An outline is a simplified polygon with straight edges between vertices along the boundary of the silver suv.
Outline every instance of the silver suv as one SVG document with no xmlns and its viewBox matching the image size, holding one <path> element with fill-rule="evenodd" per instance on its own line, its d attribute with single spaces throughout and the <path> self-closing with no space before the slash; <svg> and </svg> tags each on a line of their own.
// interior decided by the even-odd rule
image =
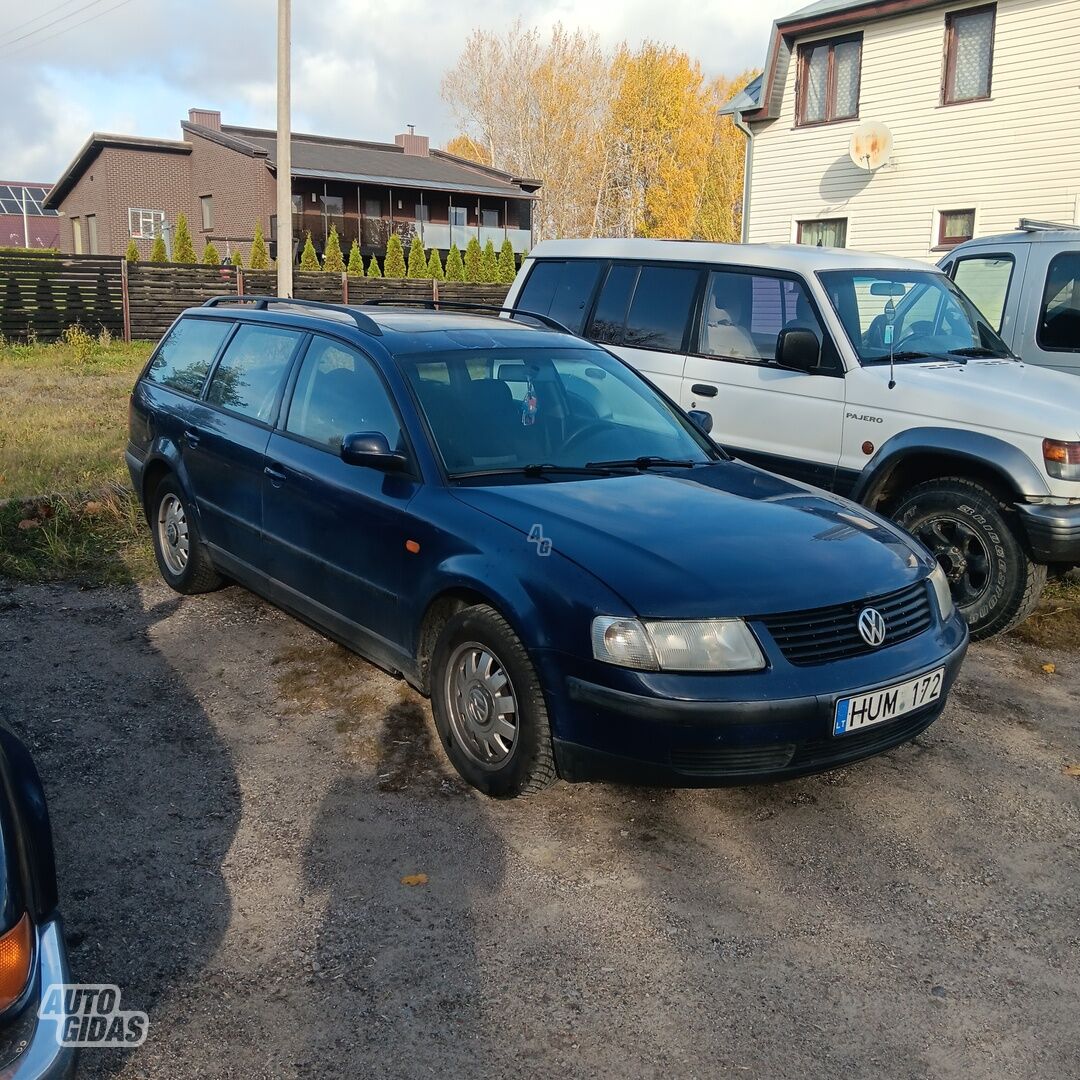
<svg viewBox="0 0 1080 1080">
<path fill-rule="evenodd" d="M 938 263 L 976 304 L 1014 353 L 1028 363 L 1080 375 L 1080 228 L 1025 220 L 1015 232 L 974 239 L 959 245 Z"/>
</svg>

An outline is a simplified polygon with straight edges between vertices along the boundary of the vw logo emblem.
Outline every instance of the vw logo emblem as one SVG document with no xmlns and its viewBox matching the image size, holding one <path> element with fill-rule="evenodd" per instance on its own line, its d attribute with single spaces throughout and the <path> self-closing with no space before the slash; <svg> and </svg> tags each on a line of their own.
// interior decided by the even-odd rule
<svg viewBox="0 0 1080 1080">
<path fill-rule="evenodd" d="M 880 612 L 873 608 L 866 608 L 860 614 L 858 620 L 858 630 L 865 642 L 872 647 L 880 646 L 884 642 L 886 635 L 886 628 L 884 620 Z"/>
</svg>

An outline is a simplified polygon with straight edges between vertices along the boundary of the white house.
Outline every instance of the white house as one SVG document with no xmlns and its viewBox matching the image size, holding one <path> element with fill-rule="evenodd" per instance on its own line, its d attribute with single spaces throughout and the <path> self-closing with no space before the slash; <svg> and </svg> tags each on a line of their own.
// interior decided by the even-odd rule
<svg viewBox="0 0 1080 1080">
<path fill-rule="evenodd" d="M 936 261 L 947 248 L 971 237 L 1013 230 L 1020 216 L 1080 225 L 1080 0 L 999 0 L 995 3 L 943 3 L 932 0 L 821 0 L 775 23 L 763 74 L 725 108 L 748 138 L 743 239 L 750 242 L 800 242 L 880 251 Z M 848 154 L 853 133 L 870 125 L 885 127 L 893 143 L 886 163 L 875 169 L 859 167 Z"/>
</svg>

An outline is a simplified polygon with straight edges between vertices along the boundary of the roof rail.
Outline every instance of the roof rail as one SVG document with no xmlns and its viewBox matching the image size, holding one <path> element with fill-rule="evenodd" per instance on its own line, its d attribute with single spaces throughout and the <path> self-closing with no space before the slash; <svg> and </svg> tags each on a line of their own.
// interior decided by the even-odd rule
<svg viewBox="0 0 1080 1080">
<path fill-rule="evenodd" d="M 564 325 L 549 316 L 523 309 L 493 305 L 430 299 L 406 299 L 400 300 L 378 298 L 366 301 L 360 306 L 419 306 L 429 309 L 439 310 L 443 308 L 457 310 L 492 312 L 513 316 L 522 316 L 534 319 L 543 325 L 558 332 L 574 336 L 574 332 Z"/>
<path fill-rule="evenodd" d="M 1053 231 L 1080 231 L 1080 225 L 1063 223 L 1058 223 L 1026 218 L 1021 218 L 1019 222 L 1018 229 L 1022 231 L 1030 232 Z"/>
<path fill-rule="evenodd" d="M 338 316 L 337 321 L 346 321 L 343 316 L 360 330 L 373 336 L 382 336 L 382 330 L 372 318 L 354 307 L 311 300 L 270 296 L 224 294 L 212 297 L 204 302 L 203 307 L 240 306 L 247 304 L 253 305 L 257 310 L 269 310 L 273 307 L 294 307 L 319 317 L 330 317 L 331 312 Z"/>
</svg>

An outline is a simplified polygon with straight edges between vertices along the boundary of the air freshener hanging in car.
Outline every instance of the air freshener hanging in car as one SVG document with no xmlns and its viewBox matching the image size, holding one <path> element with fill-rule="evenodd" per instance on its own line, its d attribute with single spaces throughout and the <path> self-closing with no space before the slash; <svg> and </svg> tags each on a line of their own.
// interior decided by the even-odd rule
<svg viewBox="0 0 1080 1080">
<path fill-rule="evenodd" d="M 525 395 L 522 404 L 522 408 L 521 419 L 523 426 L 532 426 L 535 422 L 538 410 L 538 403 L 536 394 L 531 379 L 527 383 Z"/>
</svg>

